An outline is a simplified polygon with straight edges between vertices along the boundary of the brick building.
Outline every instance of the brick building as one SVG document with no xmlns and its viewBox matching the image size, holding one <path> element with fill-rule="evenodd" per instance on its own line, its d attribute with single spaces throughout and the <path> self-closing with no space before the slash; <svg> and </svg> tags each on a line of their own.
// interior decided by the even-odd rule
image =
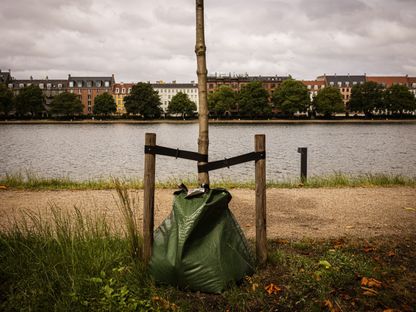
<svg viewBox="0 0 416 312">
<path fill-rule="evenodd" d="M 231 87 L 236 92 L 240 91 L 243 86 L 249 83 L 254 81 L 261 82 L 263 86 L 269 93 L 271 95 L 274 90 L 279 87 L 284 80 L 289 79 L 289 76 L 260 76 L 238 75 L 216 75 L 212 76 L 207 76 L 207 87 L 208 93 L 212 93 L 221 86 L 224 85 Z"/>
<path fill-rule="evenodd" d="M 115 81 L 114 74 L 112 76 L 98 77 L 72 77 L 70 74 L 68 77 L 68 92 L 78 95 L 83 105 L 83 114 L 93 114 L 94 100 L 97 95 L 107 92 L 107 93 L 112 94 Z"/>
</svg>

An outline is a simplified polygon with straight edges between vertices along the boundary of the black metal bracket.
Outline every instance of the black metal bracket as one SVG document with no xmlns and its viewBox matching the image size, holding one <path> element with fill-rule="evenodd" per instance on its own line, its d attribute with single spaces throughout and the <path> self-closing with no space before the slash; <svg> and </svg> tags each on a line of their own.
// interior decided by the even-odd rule
<svg viewBox="0 0 416 312">
<path fill-rule="evenodd" d="M 208 155 L 198 154 L 200 153 L 176 149 L 169 148 L 161 146 L 156 145 L 154 146 L 145 145 L 145 146 L 144 150 L 145 154 L 161 155 L 174 157 L 176 158 L 180 158 L 197 161 L 200 162 L 208 162 Z"/>
<path fill-rule="evenodd" d="M 256 161 L 261 159 L 265 159 L 267 153 L 263 152 L 252 152 L 250 153 L 249 153 L 234 157 L 222 160 L 210 162 L 205 164 L 199 165 L 198 166 L 198 172 L 206 172 L 223 168 L 228 167 L 239 164 L 251 161 Z"/>
</svg>

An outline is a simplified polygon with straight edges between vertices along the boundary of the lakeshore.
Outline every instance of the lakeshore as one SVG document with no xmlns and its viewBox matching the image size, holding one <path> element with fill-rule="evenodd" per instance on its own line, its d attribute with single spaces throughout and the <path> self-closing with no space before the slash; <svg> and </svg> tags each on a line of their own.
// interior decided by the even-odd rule
<svg viewBox="0 0 416 312">
<path fill-rule="evenodd" d="M 416 118 L 414 119 L 281 119 L 259 120 L 230 120 L 210 119 L 208 124 L 235 124 L 239 125 L 250 124 L 416 124 Z M 138 120 L 130 119 L 108 120 L 93 119 L 75 120 L 59 120 L 42 119 L 38 120 L 1 120 L 0 125 L 5 124 L 5 125 L 10 124 L 197 124 L 199 119 L 185 120 L 161 119 L 153 120 Z"/>
</svg>

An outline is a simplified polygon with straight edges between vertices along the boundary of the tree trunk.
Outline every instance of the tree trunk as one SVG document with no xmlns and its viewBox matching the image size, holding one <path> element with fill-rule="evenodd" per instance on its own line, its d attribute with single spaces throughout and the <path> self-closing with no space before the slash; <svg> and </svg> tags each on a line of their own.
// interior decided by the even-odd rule
<svg viewBox="0 0 416 312">
<path fill-rule="evenodd" d="M 208 133 L 208 122 L 207 87 L 206 51 L 204 32 L 204 0 L 196 0 L 196 42 L 195 51 L 197 59 L 198 92 L 199 98 L 199 127 L 198 150 L 199 154 L 208 155 L 208 148 L 209 144 Z M 208 172 L 198 173 L 198 181 L 200 185 L 205 184 L 209 185 L 209 177 Z M 204 164 L 202 161 L 198 164 Z"/>
</svg>

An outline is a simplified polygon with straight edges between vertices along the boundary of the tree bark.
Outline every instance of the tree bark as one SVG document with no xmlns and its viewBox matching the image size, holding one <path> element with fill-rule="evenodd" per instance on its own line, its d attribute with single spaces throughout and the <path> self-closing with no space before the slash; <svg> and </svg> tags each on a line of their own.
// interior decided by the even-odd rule
<svg viewBox="0 0 416 312">
<path fill-rule="evenodd" d="M 199 127 L 198 150 L 199 154 L 208 155 L 209 138 L 208 133 L 208 116 L 207 93 L 207 79 L 206 56 L 206 51 L 204 31 L 204 0 L 196 0 L 196 42 L 195 51 L 197 59 L 198 92 L 199 100 Z M 208 172 L 198 173 L 198 181 L 200 185 L 205 184 L 209 185 L 209 176 Z M 198 164 L 204 164 L 202 161 Z"/>
</svg>

